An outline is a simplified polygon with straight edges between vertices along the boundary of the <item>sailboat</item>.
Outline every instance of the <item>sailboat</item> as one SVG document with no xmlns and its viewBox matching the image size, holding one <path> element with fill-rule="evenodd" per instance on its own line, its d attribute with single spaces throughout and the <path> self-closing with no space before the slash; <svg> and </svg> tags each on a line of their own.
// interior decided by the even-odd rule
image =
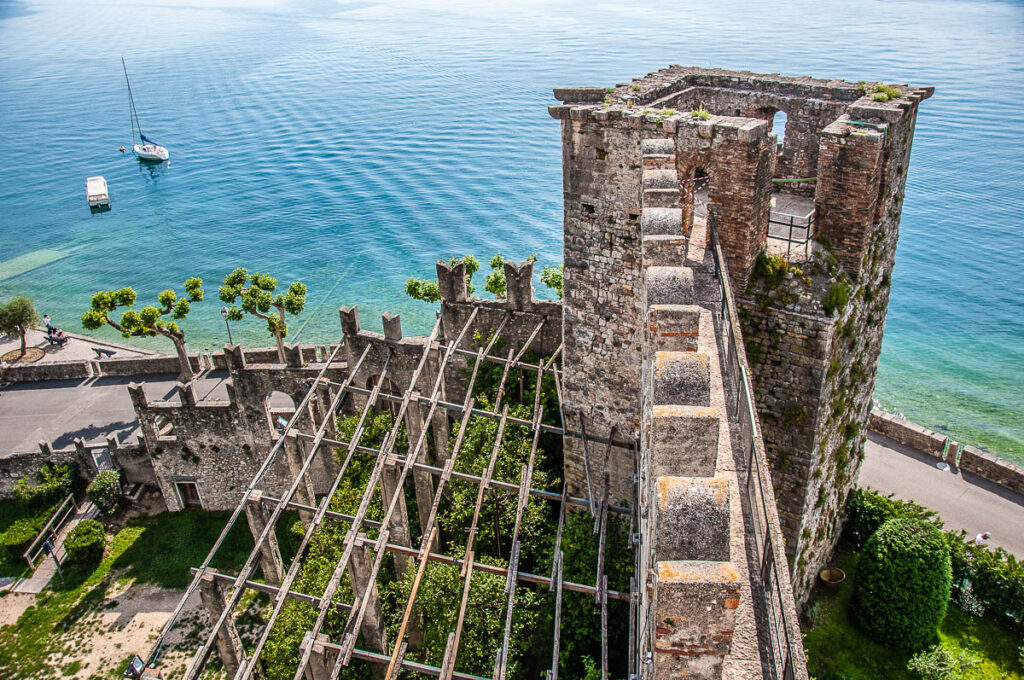
<svg viewBox="0 0 1024 680">
<path fill-rule="evenodd" d="M 130 116 L 132 125 L 133 149 L 136 156 L 142 161 L 159 162 L 167 161 L 169 157 L 168 150 L 145 136 L 142 132 L 137 113 L 124 59 L 122 56 L 122 63 L 128 88 L 130 101 Z M 135 132 L 137 127 L 140 143 L 135 143 Z"/>
</svg>

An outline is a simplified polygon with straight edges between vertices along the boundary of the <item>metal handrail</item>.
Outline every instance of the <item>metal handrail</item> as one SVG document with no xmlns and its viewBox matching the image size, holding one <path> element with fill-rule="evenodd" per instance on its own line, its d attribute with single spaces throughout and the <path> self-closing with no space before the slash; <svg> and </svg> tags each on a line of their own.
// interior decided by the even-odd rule
<svg viewBox="0 0 1024 680">
<path fill-rule="evenodd" d="M 729 281 L 728 268 L 713 223 L 708 219 L 708 244 L 712 251 L 721 298 L 721 309 L 718 316 L 723 367 L 736 399 L 732 405 L 739 424 L 741 440 L 748 457 L 746 487 L 754 528 L 754 545 L 759 566 L 760 588 L 754 590 L 761 600 L 766 624 L 764 628 L 768 642 L 768 666 L 773 680 L 791 680 L 808 678 L 795 606 L 783 596 L 785 592 L 793 592 L 785 560 L 780 564 L 775 556 L 784 554 L 784 544 L 778 518 L 770 472 L 754 406 L 753 391 L 736 306 Z"/>
<path fill-rule="evenodd" d="M 38 558 L 41 551 L 39 544 L 51 535 L 57 534 L 66 522 L 68 518 L 72 513 L 77 511 L 77 505 L 75 504 L 73 494 L 69 494 L 53 513 L 44 527 L 29 546 L 23 555 L 29 565 L 31 570 L 35 570 L 37 566 L 35 560 Z M 54 523 L 60 513 L 64 513 L 56 524 Z"/>
</svg>

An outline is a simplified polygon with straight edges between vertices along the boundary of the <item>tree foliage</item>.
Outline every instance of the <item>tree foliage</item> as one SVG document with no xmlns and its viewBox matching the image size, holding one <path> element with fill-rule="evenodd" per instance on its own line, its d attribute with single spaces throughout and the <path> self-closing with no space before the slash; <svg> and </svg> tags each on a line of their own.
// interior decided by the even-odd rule
<svg viewBox="0 0 1024 680">
<path fill-rule="evenodd" d="M 134 306 L 137 298 L 136 292 L 130 287 L 95 292 L 90 299 L 90 308 L 81 317 L 83 327 L 88 330 L 95 330 L 107 324 L 119 331 L 123 337 L 153 337 L 159 335 L 169 338 L 174 343 L 179 359 L 182 379 L 190 380 L 193 376 L 185 348 L 185 333 L 176 322 L 185 319 L 191 310 L 191 303 L 202 301 L 204 297 L 201 278 L 191 277 L 184 282 L 185 296 L 179 297 L 173 289 L 166 289 L 157 296 L 158 305 L 149 305 L 137 311 L 129 309 L 122 313 L 119 322 L 110 317 L 117 308 Z M 173 320 L 164 320 L 168 316 Z"/>
<path fill-rule="evenodd" d="M 867 634 L 878 641 L 901 649 L 919 650 L 935 640 L 939 626 L 944 618 L 950 594 L 952 573 L 949 551 L 941 532 L 933 524 L 911 519 L 894 519 L 884 523 L 866 543 L 858 565 L 857 579 L 855 584 L 858 623 Z"/>
<path fill-rule="evenodd" d="M 1024 561 L 1000 548 L 994 549 L 973 542 L 973 538 L 962 531 L 944 531 L 944 537 L 951 554 L 954 593 L 960 598 L 967 593 L 978 600 L 986 612 L 1013 628 L 1019 627 L 1024 620 Z M 848 498 L 843 540 L 858 549 L 876 529 L 889 519 L 899 518 L 926 521 L 941 529 L 942 524 L 935 513 L 911 501 L 905 501 L 867 489 L 854 489 Z"/>
<path fill-rule="evenodd" d="M 549 288 L 555 290 L 558 299 L 563 299 L 563 277 L 564 265 L 560 264 L 554 267 L 546 267 L 542 270 L 540 278 L 542 282 Z"/>
<path fill-rule="evenodd" d="M 40 321 L 40 317 L 31 299 L 24 296 L 17 296 L 5 303 L 0 305 L 0 334 L 9 337 L 16 337 L 21 339 L 21 353 L 24 354 L 26 350 L 26 333 Z"/>
<path fill-rule="evenodd" d="M 484 289 L 499 299 L 503 299 L 506 295 L 507 284 L 504 272 L 504 257 L 498 252 L 488 262 L 490 270 L 485 279 Z M 439 282 L 412 277 L 405 282 L 405 293 L 415 299 L 430 303 L 437 303 L 440 299 Z M 453 266 L 461 261 L 466 264 L 466 273 L 467 295 L 472 296 L 476 289 L 473 283 L 473 276 L 480 268 L 480 262 L 474 255 L 468 254 L 461 257 L 449 256 L 448 263 Z M 562 296 L 562 264 L 555 267 L 546 267 L 541 274 L 541 280 L 546 286 L 555 290 L 560 300 Z M 536 262 L 539 257 L 535 254 L 531 254 L 521 263 Z"/>
<path fill-rule="evenodd" d="M 505 299 L 507 292 L 507 283 L 504 271 L 504 258 L 500 253 L 496 253 L 489 262 L 489 265 L 491 270 L 487 275 L 485 282 L 485 290 L 493 295 L 498 299 Z M 536 262 L 538 258 L 537 254 L 531 254 L 520 264 L 525 264 L 531 262 Z"/>
<path fill-rule="evenodd" d="M 228 274 L 219 290 L 219 298 L 228 305 L 227 320 L 238 321 L 243 318 L 243 311 L 265 321 L 269 332 L 275 337 L 278 346 L 279 358 L 283 363 L 283 339 L 288 333 L 286 314 L 297 315 L 303 311 L 306 301 L 307 287 L 302 283 L 297 281 L 290 284 L 285 293 L 276 293 L 278 280 L 268 274 L 256 272 L 250 274 L 246 268 L 240 267 Z"/>
</svg>

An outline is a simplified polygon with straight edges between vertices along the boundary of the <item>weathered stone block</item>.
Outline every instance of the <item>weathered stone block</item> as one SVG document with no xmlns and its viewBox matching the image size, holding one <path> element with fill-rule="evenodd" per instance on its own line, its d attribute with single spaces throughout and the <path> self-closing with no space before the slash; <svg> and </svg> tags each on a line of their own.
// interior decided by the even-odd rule
<svg viewBox="0 0 1024 680">
<path fill-rule="evenodd" d="M 721 677 L 723 660 L 731 649 L 737 609 L 740 601 L 740 574 L 734 565 L 728 562 L 684 561 L 659 561 L 656 566 L 654 590 L 654 679 L 659 680 L 686 678 L 709 680 Z"/>
<path fill-rule="evenodd" d="M 701 352 L 656 352 L 652 374 L 654 405 L 670 404 L 710 406 L 710 363 L 708 355 Z"/>
<path fill-rule="evenodd" d="M 691 304 L 694 300 L 693 273 L 691 269 L 683 267 L 650 266 L 645 269 L 647 306 L 669 304 L 684 305 Z"/>
<path fill-rule="evenodd" d="M 655 555 L 658 560 L 701 560 L 724 561 L 730 558 L 729 497 L 728 481 L 724 477 L 710 478 L 696 478 L 661 476 L 656 478 L 656 505 L 654 531 L 654 543 Z"/>
<path fill-rule="evenodd" d="M 719 432 L 721 415 L 716 408 L 675 405 L 659 405 L 653 407 L 650 435 L 651 478 L 664 476 L 697 477 L 712 477 L 715 473 L 718 454 Z"/>
</svg>

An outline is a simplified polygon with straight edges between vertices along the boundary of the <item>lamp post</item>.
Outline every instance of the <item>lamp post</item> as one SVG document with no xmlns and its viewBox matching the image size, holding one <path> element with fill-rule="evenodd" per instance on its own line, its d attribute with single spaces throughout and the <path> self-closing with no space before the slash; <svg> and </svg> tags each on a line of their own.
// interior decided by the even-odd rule
<svg viewBox="0 0 1024 680">
<path fill-rule="evenodd" d="M 226 306 L 222 306 L 221 313 L 224 318 L 227 329 L 229 340 L 229 344 L 233 344 L 228 317 L 229 310 Z"/>
</svg>

